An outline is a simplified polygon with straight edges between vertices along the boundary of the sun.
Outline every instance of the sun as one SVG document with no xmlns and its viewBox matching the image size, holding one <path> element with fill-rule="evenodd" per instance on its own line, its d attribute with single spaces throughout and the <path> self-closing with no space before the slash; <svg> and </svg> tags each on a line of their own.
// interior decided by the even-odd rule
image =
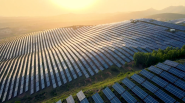
<svg viewBox="0 0 185 103">
<path fill-rule="evenodd" d="M 86 8 L 93 4 L 96 0 L 52 0 L 53 2 L 53 3 L 57 4 L 57 5 L 62 7 L 63 8 L 74 10 L 78 10 L 81 9 Z"/>
</svg>

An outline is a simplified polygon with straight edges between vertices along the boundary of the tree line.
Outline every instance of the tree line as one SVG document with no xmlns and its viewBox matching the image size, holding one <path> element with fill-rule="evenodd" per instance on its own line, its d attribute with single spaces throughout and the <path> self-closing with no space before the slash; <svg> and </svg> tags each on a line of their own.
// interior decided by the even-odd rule
<svg viewBox="0 0 185 103">
<path fill-rule="evenodd" d="M 168 47 L 164 50 L 160 49 L 156 50 L 152 50 L 154 51 L 151 53 L 138 52 L 134 54 L 134 61 L 136 66 L 141 65 L 145 67 L 147 67 L 158 63 L 159 62 L 164 62 L 166 60 L 174 60 L 185 57 L 185 46 L 184 44 L 182 48 Z"/>
</svg>

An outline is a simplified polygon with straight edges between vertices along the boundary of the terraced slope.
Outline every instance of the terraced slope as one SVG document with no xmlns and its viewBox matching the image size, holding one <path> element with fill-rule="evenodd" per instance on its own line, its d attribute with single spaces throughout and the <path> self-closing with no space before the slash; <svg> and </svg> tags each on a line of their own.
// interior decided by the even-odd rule
<svg viewBox="0 0 185 103">
<path fill-rule="evenodd" d="M 159 48 L 164 49 L 168 46 L 178 47 L 182 47 L 185 43 L 185 27 L 177 25 L 153 20 L 149 19 L 139 19 L 139 22 L 135 23 L 130 23 L 130 21 L 126 21 L 115 23 L 98 25 L 94 26 L 83 26 L 72 28 L 60 28 L 32 33 L 25 36 L 8 42 L 0 45 L 0 100 L 5 101 L 17 96 L 25 92 L 34 93 L 50 86 L 54 88 L 65 84 L 81 76 L 85 76 L 87 78 L 94 75 L 96 73 L 107 68 L 112 65 L 120 67 L 126 63 L 124 62 L 129 62 L 133 60 L 134 53 L 139 51 L 144 52 L 150 52 Z M 178 31 L 174 33 L 168 32 L 168 28 L 174 28 Z"/>
<path fill-rule="evenodd" d="M 142 70 L 139 74 L 135 74 L 128 78 L 123 79 L 121 83 L 115 83 L 114 85 L 107 87 L 98 93 L 93 94 L 91 97 L 86 97 L 84 93 L 81 90 L 77 95 L 77 100 L 70 96 L 65 100 L 63 100 L 63 103 L 75 103 L 75 101 L 81 103 L 87 103 L 91 102 L 100 103 L 126 103 L 124 102 L 131 103 L 159 103 L 163 102 L 168 103 L 181 102 L 179 103 L 185 102 L 185 91 L 184 93 L 185 87 L 185 65 L 180 64 L 169 60 L 167 60 L 163 63 L 159 63 L 155 66 L 152 66 L 147 69 Z M 62 103 L 61 99 L 56 103 Z"/>
</svg>

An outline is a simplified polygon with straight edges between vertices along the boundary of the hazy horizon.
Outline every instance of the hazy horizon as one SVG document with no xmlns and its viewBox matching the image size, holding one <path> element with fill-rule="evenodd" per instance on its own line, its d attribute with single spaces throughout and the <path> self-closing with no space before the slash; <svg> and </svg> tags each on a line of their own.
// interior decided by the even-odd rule
<svg viewBox="0 0 185 103">
<path fill-rule="evenodd" d="M 29 17 L 48 16 L 53 16 L 63 14 L 71 14 L 69 13 L 75 14 L 79 14 L 98 13 L 113 13 L 126 12 L 139 11 L 146 10 L 152 8 L 158 10 L 160 10 L 170 6 L 185 6 L 185 1 L 183 0 L 174 1 L 170 0 L 162 0 L 164 1 L 156 0 L 152 0 L 154 1 L 148 0 L 122 0 L 77 0 L 50 0 L 0 0 L 0 16 L 3 17 Z"/>
<path fill-rule="evenodd" d="M 19 36 L 29 33 L 34 32 L 41 31 L 49 29 L 57 28 L 66 27 L 77 25 L 95 25 L 122 21 L 131 19 L 146 18 L 151 18 L 164 21 L 172 20 L 181 18 L 185 18 L 185 1 L 181 0 L 175 1 L 162 0 L 164 1 L 156 0 L 149 1 L 147 0 L 91 0 L 0 0 L 0 43 L 2 39 Z M 162 14 L 166 12 L 168 14 Z M 175 14 L 169 14 L 173 12 Z"/>
</svg>

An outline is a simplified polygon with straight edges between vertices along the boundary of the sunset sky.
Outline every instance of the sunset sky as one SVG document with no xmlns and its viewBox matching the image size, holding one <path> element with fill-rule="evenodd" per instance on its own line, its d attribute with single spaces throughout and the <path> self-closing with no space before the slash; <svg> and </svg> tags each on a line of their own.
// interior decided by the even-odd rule
<svg viewBox="0 0 185 103">
<path fill-rule="evenodd" d="M 104 13 L 123 12 L 136 11 L 145 10 L 151 8 L 157 9 L 158 10 L 171 6 L 177 6 L 182 5 L 180 6 L 185 6 L 185 0 L 0 0 L 0 16 L 6 16 L 4 17 L 11 16 L 51 16 L 69 13 Z"/>
</svg>

